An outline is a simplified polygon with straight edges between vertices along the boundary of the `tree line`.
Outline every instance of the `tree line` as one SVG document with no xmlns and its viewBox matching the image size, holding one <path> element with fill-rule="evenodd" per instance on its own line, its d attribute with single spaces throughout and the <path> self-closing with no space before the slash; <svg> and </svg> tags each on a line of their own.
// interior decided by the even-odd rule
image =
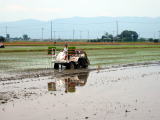
<svg viewBox="0 0 160 120">
<path fill-rule="evenodd" d="M 101 35 L 103 36 L 99 39 L 88 40 L 88 42 L 146 42 L 144 41 L 153 42 L 160 42 L 159 39 L 155 39 L 151 38 L 148 39 L 144 38 L 139 38 L 139 36 L 137 32 L 135 31 L 127 30 L 125 30 L 121 32 L 122 33 L 116 36 L 112 36 L 114 35 L 110 34 L 107 32 L 103 35 Z"/>
<path fill-rule="evenodd" d="M 23 34 L 25 35 L 22 35 L 22 37 L 16 37 L 15 40 L 22 40 L 26 41 L 30 40 L 30 38 L 27 34 Z M 10 37 L 8 33 L 6 36 L 7 37 L 0 36 L 0 42 L 6 42 L 10 40 Z"/>
<path fill-rule="evenodd" d="M 139 38 L 139 36 L 137 32 L 135 31 L 127 30 L 122 31 L 119 35 L 115 36 L 114 37 L 111 33 L 110 35 L 107 31 L 103 36 L 102 34 L 101 38 L 97 39 L 88 40 L 88 42 L 147 42 L 145 41 L 152 42 L 160 42 L 160 40 L 159 39 L 147 38 L 149 39 L 143 38 Z M 27 34 L 23 34 L 25 35 L 22 35 L 22 37 L 17 37 L 13 39 L 13 38 L 11 39 L 14 40 L 14 39 L 17 40 L 27 41 L 31 39 Z M 7 34 L 6 37 L 0 36 L 0 42 L 7 42 L 7 41 L 11 40 L 9 34 Z"/>
</svg>

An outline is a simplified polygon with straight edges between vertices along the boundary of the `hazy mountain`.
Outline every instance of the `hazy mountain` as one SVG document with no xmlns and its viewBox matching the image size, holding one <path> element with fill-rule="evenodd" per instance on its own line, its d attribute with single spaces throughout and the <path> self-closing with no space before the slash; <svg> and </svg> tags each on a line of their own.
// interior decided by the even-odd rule
<svg viewBox="0 0 160 120">
<path fill-rule="evenodd" d="M 141 37 L 149 38 L 150 37 L 159 38 L 160 24 L 160 16 L 159 18 L 141 17 L 87 17 L 75 17 L 71 18 L 57 19 L 52 21 L 52 31 L 53 38 L 63 38 L 72 39 L 73 37 L 76 39 L 83 38 L 81 39 L 92 38 L 99 38 L 106 32 L 116 35 L 117 33 L 117 27 L 118 29 L 118 33 L 120 33 L 124 30 L 132 30 L 137 31 L 137 32 L 140 36 Z M 19 37 L 23 35 L 23 34 L 27 34 L 32 38 L 41 39 L 42 37 L 42 27 L 43 29 L 43 38 L 50 38 L 51 34 L 51 22 L 49 21 L 43 21 L 31 19 L 26 19 L 28 20 L 24 20 L 9 22 L 0 22 L 0 35 L 6 36 L 6 29 L 8 34 L 9 33 L 11 37 Z M 7 29 L 6 28 L 7 25 Z"/>
</svg>

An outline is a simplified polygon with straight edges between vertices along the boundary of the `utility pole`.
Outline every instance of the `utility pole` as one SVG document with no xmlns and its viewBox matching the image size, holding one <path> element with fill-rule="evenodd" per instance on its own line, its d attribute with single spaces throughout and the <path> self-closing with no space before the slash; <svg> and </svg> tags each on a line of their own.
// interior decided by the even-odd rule
<svg viewBox="0 0 160 120">
<path fill-rule="evenodd" d="M 134 42 L 133 38 L 134 36 L 135 35 L 131 34 L 132 42 Z"/>
<path fill-rule="evenodd" d="M 8 29 L 7 24 L 5 28 L 6 36 L 7 37 L 5 37 L 7 41 L 9 40 Z"/>
<path fill-rule="evenodd" d="M 75 30 L 73 28 L 73 39 L 74 41 Z"/>
<path fill-rule="evenodd" d="M 80 32 L 80 41 L 82 38 L 82 31 L 78 31 Z"/>
<path fill-rule="evenodd" d="M 119 28 L 118 21 L 116 21 L 116 25 L 117 37 L 118 37 Z"/>
<path fill-rule="evenodd" d="M 6 33 L 6 37 L 8 33 L 7 34 L 8 30 L 7 32 L 8 27 L 6 25 L 5 29 Z"/>
<path fill-rule="evenodd" d="M 158 31 L 159 33 L 159 40 L 160 38 L 160 31 Z"/>
<path fill-rule="evenodd" d="M 116 31 L 112 31 L 113 33 L 113 42 L 116 42 L 114 41 L 115 39 L 115 34 L 114 36 L 115 32 Z"/>
<path fill-rule="evenodd" d="M 52 19 L 51 21 L 51 42 L 52 40 Z"/>
<path fill-rule="evenodd" d="M 44 28 L 42 26 L 41 30 L 42 34 L 41 38 L 42 36 L 41 40 L 43 41 L 43 34 Z"/>
</svg>

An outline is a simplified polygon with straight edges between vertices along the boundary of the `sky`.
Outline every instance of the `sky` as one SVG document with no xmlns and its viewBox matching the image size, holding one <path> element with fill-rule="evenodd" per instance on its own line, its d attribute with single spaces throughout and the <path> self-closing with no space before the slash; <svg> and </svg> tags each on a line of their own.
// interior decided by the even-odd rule
<svg viewBox="0 0 160 120">
<path fill-rule="evenodd" d="M 47 21 L 53 19 L 51 20 L 62 18 L 68 18 L 77 16 L 82 17 L 87 17 L 108 16 L 114 17 L 127 16 L 148 17 L 160 17 L 160 9 L 159 4 L 160 6 L 160 0 L 0 0 L 0 20 L 1 22 L 10 21 L 15 21 L 25 19 L 32 19 L 43 20 Z"/>
</svg>

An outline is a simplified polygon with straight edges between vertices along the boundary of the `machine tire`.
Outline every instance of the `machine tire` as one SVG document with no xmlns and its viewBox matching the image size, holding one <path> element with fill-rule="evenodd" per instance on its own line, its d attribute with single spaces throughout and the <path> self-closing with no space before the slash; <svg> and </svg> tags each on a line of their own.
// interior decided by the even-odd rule
<svg viewBox="0 0 160 120">
<path fill-rule="evenodd" d="M 1 46 L 0 47 L 1 48 L 5 48 L 5 46 L 3 45 Z"/>
<path fill-rule="evenodd" d="M 78 65 L 77 63 L 75 66 L 76 69 L 79 69 L 80 67 L 79 63 Z"/>
<path fill-rule="evenodd" d="M 67 63 L 69 64 L 65 67 L 68 69 L 74 69 L 75 67 L 75 66 L 74 62 L 69 62 L 71 63 Z"/>
<path fill-rule="evenodd" d="M 79 66 L 81 66 L 83 68 L 87 68 L 88 67 L 88 63 L 86 59 L 84 58 L 80 58 L 78 61 Z"/>
<path fill-rule="evenodd" d="M 54 69 L 59 69 L 59 64 L 57 63 L 54 64 Z"/>
<path fill-rule="evenodd" d="M 70 64 L 70 69 L 74 69 L 75 67 L 75 65 L 72 61 Z"/>
</svg>

